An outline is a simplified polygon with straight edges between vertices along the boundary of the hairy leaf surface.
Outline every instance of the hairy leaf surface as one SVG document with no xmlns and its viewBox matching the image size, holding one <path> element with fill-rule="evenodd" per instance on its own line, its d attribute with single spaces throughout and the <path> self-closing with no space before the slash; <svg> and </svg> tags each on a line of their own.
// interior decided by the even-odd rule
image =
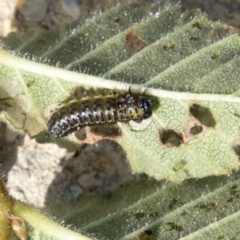
<svg viewBox="0 0 240 240">
<path fill-rule="evenodd" d="M 45 137 L 47 120 L 56 106 L 73 95 L 74 88 L 82 87 L 88 92 L 92 89 L 97 92 L 101 90 L 123 91 L 127 92 L 130 86 L 132 91 L 139 93 L 146 92 L 146 96 L 153 97 L 154 111 L 152 117 L 141 123 L 118 124 L 121 132 L 120 136 L 110 138 L 119 143 L 127 153 L 131 167 L 137 173 L 145 173 L 158 179 L 168 179 L 172 181 L 179 182 L 190 177 L 202 177 L 212 175 L 228 174 L 231 169 L 239 168 L 239 160 L 236 152 L 239 142 L 240 104 L 239 91 L 240 73 L 239 67 L 240 38 L 232 33 L 234 29 L 221 23 L 211 21 L 199 11 L 182 13 L 178 5 L 172 6 L 160 4 L 150 6 L 133 3 L 113 8 L 70 30 L 66 34 L 31 31 L 23 35 L 13 34 L 1 40 L 2 48 L 0 54 L 0 91 L 2 111 L 0 116 L 18 131 L 25 132 L 43 142 L 52 141 L 73 150 L 81 141 L 77 140 L 74 135 L 61 139 L 49 138 Z"/>
</svg>

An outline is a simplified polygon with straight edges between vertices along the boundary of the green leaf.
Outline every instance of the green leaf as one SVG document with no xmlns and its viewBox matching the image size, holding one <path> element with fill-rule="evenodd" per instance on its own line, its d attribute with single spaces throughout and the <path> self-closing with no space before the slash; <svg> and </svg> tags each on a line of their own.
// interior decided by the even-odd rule
<svg viewBox="0 0 240 240">
<path fill-rule="evenodd" d="M 7 209 L 11 209 L 12 214 L 28 223 L 27 233 L 28 239 L 66 239 L 66 235 L 70 239 L 169 239 L 173 240 L 178 239 L 229 239 L 238 238 L 239 230 L 239 201 L 240 177 L 239 172 L 233 172 L 230 177 L 225 176 L 209 177 L 197 180 L 191 179 L 184 181 L 180 186 L 173 183 L 142 178 L 141 180 L 130 183 L 118 190 L 110 196 L 100 197 L 85 198 L 74 204 L 60 203 L 54 207 L 47 211 L 47 215 L 54 216 L 55 222 L 36 209 L 18 201 L 11 201 L 8 198 L 8 205 Z M 2 208 L 0 214 L 6 216 L 6 207 L 3 212 Z M 2 223 L 3 225 L 8 221 L 5 219 Z M 9 226 L 7 229 L 9 234 Z"/>
<path fill-rule="evenodd" d="M 97 239 L 158 239 L 169 239 L 173 240 L 178 239 L 225 239 L 238 238 L 239 230 L 239 190 L 240 186 L 239 177 L 239 173 L 233 173 L 231 177 L 210 177 L 198 180 L 195 179 L 187 180 L 180 185 L 152 180 L 143 180 L 129 184 L 108 197 L 81 199 L 80 203 L 73 205 L 60 204 L 52 210 L 58 219 L 62 219 L 69 226 L 73 227 L 80 226 L 78 230 Z"/>
<path fill-rule="evenodd" d="M 113 8 L 66 33 L 31 31 L 23 35 L 13 34 L 0 41 L 5 50 L 0 49 L 0 98 L 1 118 L 14 129 L 26 133 L 44 142 L 53 141 L 69 149 L 74 149 L 80 142 L 74 135 L 61 139 L 48 138 L 44 136 L 49 111 L 57 104 L 69 98 L 75 88 L 81 86 L 90 94 L 93 88 L 96 92 L 108 89 L 127 92 L 130 85 L 133 92 L 145 92 L 153 100 L 154 112 L 152 117 L 141 123 L 118 124 L 121 134 L 114 139 L 123 147 L 127 154 L 133 170 L 139 173 L 143 172 L 158 179 L 166 179 L 177 182 L 184 181 L 181 185 L 151 180 L 132 183 L 108 197 L 84 199 L 75 205 L 63 203 L 51 210 L 53 214 L 66 228 L 49 219 L 33 208 L 8 198 L 4 187 L 1 188 L 1 205 L 0 214 L 1 226 L 5 229 L 3 238 L 9 239 L 10 229 L 5 210 L 10 210 L 29 224 L 28 239 L 70 239 L 88 239 L 78 232 L 96 239 L 236 239 L 239 235 L 239 173 L 233 172 L 230 177 L 209 177 L 198 180 L 188 178 L 231 173 L 231 169 L 239 167 L 239 118 L 240 114 L 239 95 L 239 60 L 240 40 L 238 36 L 229 34 L 233 29 L 221 23 L 212 23 L 200 12 L 189 12 L 181 13 L 179 6 L 148 5 L 144 6 L 135 3 Z M 87 75 L 77 71 L 92 74 Z"/>
<path fill-rule="evenodd" d="M 73 135 L 62 139 L 49 138 L 45 137 L 47 120 L 51 114 L 50 110 L 55 108 L 58 104 L 71 97 L 75 88 L 82 87 L 90 94 L 92 88 L 97 92 L 108 89 L 120 92 L 127 92 L 130 86 L 133 92 L 141 93 L 146 90 L 146 95 L 153 99 L 154 111 L 152 117 L 141 123 L 118 124 L 121 134 L 116 137 L 109 137 L 119 143 L 127 153 L 131 167 L 136 173 L 145 173 L 158 179 L 166 179 L 176 182 L 192 177 L 200 178 L 204 176 L 226 174 L 240 165 L 237 153 L 239 142 L 239 126 L 240 100 L 238 96 L 240 78 L 238 64 L 239 66 L 240 38 L 236 35 L 231 35 L 232 28 L 221 23 L 211 21 L 199 11 L 182 13 L 178 5 L 168 6 L 161 4 L 144 6 L 133 3 L 111 9 L 64 34 L 54 33 L 30 32 L 22 36 L 14 34 L 2 40 L 2 44 L 5 49 L 22 57 L 22 59 L 3 50 L 0 51 L 0 101 L 5 108 L 0 117 L 16 130 L 27 133 L 42 142 L 52 141 L 72 150 L 81 142 Z M 87 75 L 76 71 L 92 74 Z"/>
<path fill-rule="evenodd" d="M 72 240 L 88 240 L 92 239 L 81 234 L 71 230 L 66 227 L 61 226 L 61 225 L 49 218 L 39 211 L 28 205 L 17 201 L 15 201 L 13 208 L 13 212 L 17 215 L 19 216 L 27 222 L 31 224 L 29 227 L 28 232 L 29 239 L 52 239 L 63 240 L 67 239 Z"/>
<path fill-rule="evenodd" d="M 27 239 L 71 239 L 163 239 L 169 239 L 173 240 L 178 239 L 229 239 L 238 238 L 239 230 L 239 200 L 240 178 L 239 172 L 234 172 L 229 176 L 209 177 L 197 180 L 191 179 L 185 181 L 179 185 L 173 183 L 143 178 L 141 180 L 130 183 L 118 190 L 110 196 L 100 197 L 85 198 L 75 204 L 71 203 L 62 202 L 47 211 L 47 215 L 54 216 L 55 222 L 39 211 L 21 202 L 10 199 L 5 194 L 5 198 L 0 199 L 3 205 L 1 205 L 0 214 L 2 222 L 2 231 L 6 225 L 8 237 L 3 239 L 9 239 L 10 231 L 6 217 L 6 211 L 10 211 L 16 217 L 23 220 L 28 224 L 27 231 Z M 2 186 L 0 192 L 6 194 L 5 188 Z"/>
</svg>

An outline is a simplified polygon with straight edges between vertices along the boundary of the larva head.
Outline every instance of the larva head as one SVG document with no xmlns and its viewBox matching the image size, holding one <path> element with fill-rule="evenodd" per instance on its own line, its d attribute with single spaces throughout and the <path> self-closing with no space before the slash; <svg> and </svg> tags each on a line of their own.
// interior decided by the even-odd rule
<svg viewBox="0 0 240 240">
<path fill-rule="evenodd" d="M 149 100 L 146 96 L 142 96 L 141 98 L 140 96 L 139 102 L 139 106 L 141 109 L 143 113 L 143 119 L 147 119 L 147 118 L 151 117 L 152 113 L 152 105 L 150 99 Z"/>
</svg>

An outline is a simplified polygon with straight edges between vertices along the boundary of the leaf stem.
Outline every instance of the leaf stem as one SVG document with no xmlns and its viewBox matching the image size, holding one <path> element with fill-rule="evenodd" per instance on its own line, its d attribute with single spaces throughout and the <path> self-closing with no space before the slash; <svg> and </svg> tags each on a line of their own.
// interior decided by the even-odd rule
<svg viewBox="0 0 240 240">
<path fill-rule="evenodd" d="M 42 213 L 33 207 L 19 201 L 15 201 L 13 209 L 13 213 L 22 218 L 32 226 L 36 229 L 47 235 L 55 238 L 61 240 L 90 240 L 91 238 L 85 236 L 79 233 L 77 233 L 60 225 L 47 217 Z"/>
</svg>

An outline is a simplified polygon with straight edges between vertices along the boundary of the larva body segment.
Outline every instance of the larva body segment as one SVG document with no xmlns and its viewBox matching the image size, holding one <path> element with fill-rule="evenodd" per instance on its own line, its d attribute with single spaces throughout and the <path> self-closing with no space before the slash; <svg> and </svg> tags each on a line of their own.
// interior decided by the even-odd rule
<svg viewBox="0 0 240 240">
<path fill-rule="evenodd" d="M 113 94 L 104 96 L 100 95 L 88 97 L 84 97 L 80 99 L 73 99 L 67 102 L 62 104 L 55 110 L 53 112 L 49 119 L 47 124 L 48 130 L 53 136 L 57 138 L 66 136 L 71 133 L 77 130 L 86 126 L 93 126 L 107 124 L 113 124 L 119 122 L 127 122 L 131 120 L 138 122 L 141 122 L 142 120 L 150 117 L 152 113 L 151 102 L 147 97 L 143 95 L 139 95 L 131 93 L 125 94 Z"/>
</svg>

